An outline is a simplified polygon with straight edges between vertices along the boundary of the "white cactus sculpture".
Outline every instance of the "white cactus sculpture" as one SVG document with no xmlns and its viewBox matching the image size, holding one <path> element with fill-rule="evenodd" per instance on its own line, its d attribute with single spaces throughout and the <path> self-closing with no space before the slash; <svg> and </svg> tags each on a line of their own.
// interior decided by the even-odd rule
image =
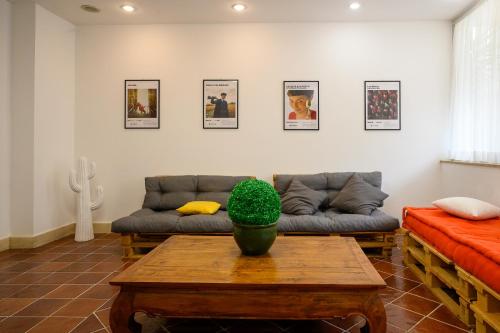
<svg viewBox="0 0 500 333">
<path fill-rule="evenodd" d="M 99 208 L 103 201 L 103 188 L 101 185 L 97 186 L 97 197 L 94 202 L 91 202 L 90 193 L 90 180 L 95 176 L 96 168 L 95 162 L 88 163 L 86 157 L 80 157 L 77 170 L 72 169 L 70 175 L 69 182 L 71 189 L 79 194 L 77 205 L 77 218 L 75 236 L 75 241 L 87 241 L 94 238 L 92 219 L 92 210 Z"/>
</svg>

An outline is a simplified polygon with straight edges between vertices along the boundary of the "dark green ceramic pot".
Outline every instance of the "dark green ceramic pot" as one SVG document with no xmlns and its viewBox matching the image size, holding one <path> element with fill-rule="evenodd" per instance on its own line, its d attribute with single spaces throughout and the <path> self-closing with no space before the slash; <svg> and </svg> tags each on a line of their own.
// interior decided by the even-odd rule
<svg viewBox="0 0 500 333">
<path fill-rule="evenodd" d="M 277 234 L 277 222 L 267 225 L 250 225 L 233 222 L 233 235 L 236 242 L 244 255 L 253 256 L 263 255 L 270 249 L 276 238 Z"/>
</svg>

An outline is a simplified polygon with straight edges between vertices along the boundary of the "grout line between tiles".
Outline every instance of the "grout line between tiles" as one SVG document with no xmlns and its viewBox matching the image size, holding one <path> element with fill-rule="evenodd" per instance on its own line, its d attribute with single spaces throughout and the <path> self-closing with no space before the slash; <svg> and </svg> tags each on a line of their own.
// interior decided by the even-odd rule
<svg viewBox="0 0 500 333">
<path fill-rule="evenodd" d="M 408 291 L 407 293 L 413 296 L 421 298 L 425 300 L 431 301 L 431 302 L 439 304 L 443 304 L 441 303 L 436 301 L 422 296 L 412 293 L 410 292 L 412 291 Z"/>
<path fill-rule="evenodd" d="M 16 313 L 18 313 L 26 308 L 38 300 L 40 299 L 38 298 L 34 298 L 33 301 L 22 308 L 20 309 L 16 312 L 6 317 L 7 318 L 13 317 Z"/>
<path fill-rule="evenodd" d="M 423 317 L 412 326 L 407 330 L 407 332 L 411 332 L 414 328 L 418 326 L 423 320 L 427 318 L 425 315 L 424 317 Z"/>
<path fill-rule="evenodd" d="M 345 330 L 337 326 L 326 320 L 324 322 L 328 324 L 326 325 L 329 325 L 342 331 L 342 332 L 345 331 Z"/>
<path fill-rule="evenodd" d="M 36 327 L 41 324 L 45 321 L 52 317 L 50 316 L 48 316 L 46 317 L 35 325 L 26 331 L 25 333 L 29 333 L 31 331 Z M 79 317 L 68 317 L 58 316 L 54 316 L 55 318 L 59 317 L 66 318 L 81 318 L 80 322 L 74 327 L 77 327 L 84 319 L 85 321 L 85 318 Z"/>
<path fill-rule="evenodd" d="M 426 316 L 422 314 L 411 310 L 403 307 L 396 304 L 390 303 L 392 305 L 404 310 L 411 312 L 420 316 L 421 316 L 425 317 Z"/>
<path fill-rule="evenodd" d="M 438 321 L 439 322 L 453 327 L 465 332 L 470 332 L 468 331 L 463 329 L 457 326 L 450 323 L 448 323 L 438 319 L 430 317 L 432 313 L 436 312 L 439 308 L 444 307 L 445 307 L 445 305 L 441 303 L 441 304 L 428 314 L 426 317 L 432 320 Z"/>
</svg>

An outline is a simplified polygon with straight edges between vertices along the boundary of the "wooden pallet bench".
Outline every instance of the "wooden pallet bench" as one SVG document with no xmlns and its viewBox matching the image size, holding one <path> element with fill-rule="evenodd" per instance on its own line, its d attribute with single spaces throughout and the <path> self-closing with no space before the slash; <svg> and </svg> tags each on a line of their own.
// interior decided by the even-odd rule
<svg viewBox="0 0 500 333">
<path fill-rule="evenodd" d="M 465 271 L 451 260 L 411 232 L 404 230 L 403 247 L 404 263 L 431 291 L 451 312 L 465 324 L 471 328 L 475 326 L 477 333 L 487 333 L 500 332 L 500 295 L 473 276 Z"/>
<path fill-rule="evenodd" d="M 395 232 L 353 232 L 351 233 L 331 233 L 327 234 L 323 233 L 280 233 L 279 237 L 294 236 L 331 236 L 354 237 L 360 246 L 369 257 L 389 257 L 392 253 L 392 249 L 395 245 Z M 124 258 L 138 259 L 169 237 L 180 233 L 122 233 L 121 240 L 123 251 Z M 218 235 L 231 236 L 233 233 L 207 233 L 203 234 L 181 233 L 185 235 Z"/>
</svg>

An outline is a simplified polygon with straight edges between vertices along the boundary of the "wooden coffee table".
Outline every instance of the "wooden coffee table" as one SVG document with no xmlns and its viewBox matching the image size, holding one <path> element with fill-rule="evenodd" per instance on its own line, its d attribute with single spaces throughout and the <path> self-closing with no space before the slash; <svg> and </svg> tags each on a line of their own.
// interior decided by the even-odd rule
<svg viewBox="0 0 500 333">
<path fill-rule="evenodd" d="M 222 236 L 172 236 L 146 256 L 115 277 L 109 284 L 121 286 L 121 290 L 111 309 L 110 324 L 113 332 L 131 332 L 138 326 L 133 320 L 133 314 L 138 311 L 167 317 L 206 318 L 268 319 L 316 320 L 360 314 L 367 318 L 366 332 L 386 332 L 386 316 L 383 304 L 377 292 L 386 285 L 353 238 L 333 237 L 278 237 L 267 255 L 256 257 L 242 256 L 232 237 Z"/>
</svg>

